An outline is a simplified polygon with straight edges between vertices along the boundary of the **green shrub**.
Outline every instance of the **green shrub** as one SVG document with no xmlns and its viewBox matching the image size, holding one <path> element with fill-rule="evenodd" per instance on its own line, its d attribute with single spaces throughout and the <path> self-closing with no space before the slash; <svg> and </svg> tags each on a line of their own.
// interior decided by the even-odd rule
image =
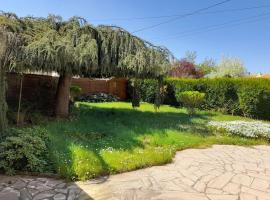
<svg viewBox="0 0 270 200">
<path fill-rule="evenodd" d="M 185 108 L 186 106 L 189 115 L 191 115 L 195 114 L 196 108 L 199 108 L 202 104 L 203 103 L 205 98 L 205 94 L 197 91 L 186 91 L 184 92 L 176 93 L 176 97 L 178 101 L 184 105 Z"/>
<path fill-rule="evenodd" d="M 204 92 L 207 94 L 206 99 L 205 108 L 208 109 L 212 109 L 220 111 L 224 113 L 236 113 L 235 108 L 239 107 L 238 106 L 236 102 L 238 102 L 237 90 L 237 86 L 233 81 L 232 83 L 231 79 L 222 78 L 220 79 L 210 79 L 207 81 L 205 80 L 204 88 Z"/>
<path fill-rule="evenodd" d="M 266 119 L 270 117 L 270 91 L 260 86 L 251 84 L 246 84 L 241 87 L 238 92 L 239 98 L 239 104 L 243 115 L 247 117 L 258 118 L 262 118 Z"/>
<path fill-rule="evenodd" d="M 140 79 L 142 80 L 137 80 L 137 83 L 140 95 L 140 100 L 144 102 L 154 103 L 155 99 L 156 91 L 156 89 L 158 85 L 158 81 L 153 79 L 144 79 L 146 80 Z M 128 89 L 127 91 L 129 99 L 132 99 L 133 96 L 134 80 L 130 80 L 128 84 Z"/>
<path fill-rule="evenodd" d="M 12 130 L 9 136 L 6 137 L 0 144 L 0 169 L 4 170 L 7 174 L 13 174 L 17 170 L 24 170 L 34 172 L 44 172 L 47 167 L 47 150 L 46 146 L 48 141 L 48 137 L 47 133 L 45 129 L 37 128 L 27 128 L 22 130 L 14 129 Z"/>
</svg>

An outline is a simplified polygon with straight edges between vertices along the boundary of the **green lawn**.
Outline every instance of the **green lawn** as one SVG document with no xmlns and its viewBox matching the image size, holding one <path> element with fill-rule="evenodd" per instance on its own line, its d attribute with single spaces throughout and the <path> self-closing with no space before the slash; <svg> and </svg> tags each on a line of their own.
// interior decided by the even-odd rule
<svg viewBox="0 0 270 200">
<path fill-rule="evenodd" d="M 133 109 L 130 103 L 121 103 L 77 103 L 77 108 L 74 112 L 74 117 L 69 121 L 57 121 L 49 123 L 46 127 L 50 135 L 51 140 L 50 149 L 51 158 L 55 161 L 55 166 L 57 170 L 65 178 L 85 180 L 97 176 L 122 172 L 155 165 L 160 165 L 171 161 L 176 151 L 188 148 L 202 148 L 210 146 L 214 144 L 231 144 L 246 145 L 265 144 L 267 141 L 250 139 L 220 135 L 213 135 L 206 125 L 209 120 L 227 120 L 244 119 L 240 117 L 230 116 L 212 112 L 201 112 L 191 119 L 184 110 L 166 106 L 162 106 L 158 112 L 154 111 L 153 105 L 144 103 L 137 109 Z"/>
</svg>

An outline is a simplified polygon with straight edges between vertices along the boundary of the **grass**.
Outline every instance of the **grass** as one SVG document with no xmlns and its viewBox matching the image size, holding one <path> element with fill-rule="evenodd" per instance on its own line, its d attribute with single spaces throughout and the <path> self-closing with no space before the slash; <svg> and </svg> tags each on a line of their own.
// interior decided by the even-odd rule
<svg viewBox="0 0 270 200">
<path fill-rule="evenodd" d="M 97 176 L 122 172 L 155 165 L 161 165 L 170 162 L 173 158 L 177 150 L 181 150 L 189 148 L 201 148 L 208 147 L 214 144 L 224 144 L 247 145 L 266 144 L 267 142 L 263 140 L 258 140 L 222 135 L 213 135 L 206 125 L 209 120 L 229 120 L 242 119 L 244 118 L 231 116 L 213 112 L 200 112 L 195 116 L 191 118 L 186 114 L 185 110 L 175 108 L 168 106 L 162 106 L 158 112 L 154 111 L 153 105 L 144 103 L 137 109 L 133 109 L 130 103 L 119 102 L 117 103 L 77 103 L 77 107 L 75 117 L 69 121 L 57 121 L 47 124 L 46 127 L 50 135 L 51 142 L 50 147 L 50 154 L 55 163 L 55 167 L 62 176 L 71 179 L 76 179 L 85 180 Z"/>
</svg>

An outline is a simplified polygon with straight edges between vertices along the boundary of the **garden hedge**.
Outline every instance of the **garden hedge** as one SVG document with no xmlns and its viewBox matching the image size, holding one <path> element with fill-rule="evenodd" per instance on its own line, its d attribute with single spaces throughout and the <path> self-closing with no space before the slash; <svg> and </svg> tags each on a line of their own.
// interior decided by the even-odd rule
<svg viewBox="0 0 270 200">
<path fill-rule="evenodd" d="M 197 91 L 205 93 L 206 95 L 205 101 L 202 106 L 202 109 L 220 111 L 224 113 L 228 113 L 246 116 L 247 117 L 262 119 L 270 119 L 270 80 L 259 78 L 226 78 L 206 79 L 208 78 L 200 79 L 183 79 L 167 78 L 164 85 L 166 92 L 164 98 L 164 104 L 167 104 L 175 106 L 179 106 L 175 97 L 175 93 L 187 91 Z M 157 86 L 157 80 L 147 79 L 149 80 L 141 80 L 139 84 L 140 86 L 141 100 L 146 102 L 153 103 L 155 98 L 155 89 Z M 130 92 L 131 86 L 129 85 L 128 93 L 131 94 Z"/>
</svg>

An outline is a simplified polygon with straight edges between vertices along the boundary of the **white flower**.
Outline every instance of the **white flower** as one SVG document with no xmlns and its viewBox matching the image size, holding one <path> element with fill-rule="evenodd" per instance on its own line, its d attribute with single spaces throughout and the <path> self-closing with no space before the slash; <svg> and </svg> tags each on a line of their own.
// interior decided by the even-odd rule
<svg viewBox="0 0 270 200">
<path fill-rule="evenodd" d="M 262 137 L 270 139 L 270 124 L 265 123 L 258 121 L 249 121 L 251 122 L 245 121 L 226 121 L 222 122 L 214 121 L 210 121 L 208 124 L 208 125 L 213 127 L 225 129 L 227 131 L 231 134 L 238 135 L 255 138 Z"/>
</svg>

